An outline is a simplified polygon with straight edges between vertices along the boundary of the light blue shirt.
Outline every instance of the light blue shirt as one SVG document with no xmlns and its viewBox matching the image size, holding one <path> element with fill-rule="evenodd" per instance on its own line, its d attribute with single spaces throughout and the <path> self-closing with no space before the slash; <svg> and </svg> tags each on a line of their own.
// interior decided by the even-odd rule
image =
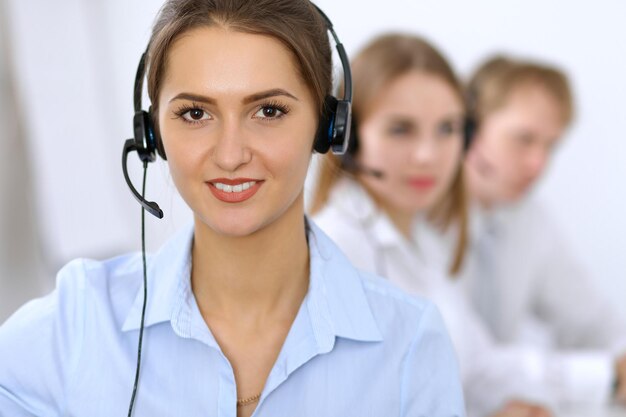
<svg viewBox="0 0 626 417">
<path fill-rule="evenodd" d="M 356 270 L 328 237 L 313 224 L 309 235 L 310 257 L 310 287 L 268 378 L 254 416 L 281 417 L 413 416 L 436 417 L 465 416 L 456 359 L 449 338 L 438 312 L 431 302 L 406 295 L 386 281 Z M 103 261 L 76 260 L 64 267 L 58 275 L 56 290 L 46 297 L 26 304 L 0 328 L 0 416 L 5 417 L 39 416 L 107 417 L 127 415 L 134 377 L 143 293 L 141 255 L 134 254 Z M 148 297 L 141 374 L 134 415 L 149 417 L 173 416 L 196 417 L 205 416 L 236 417 L 236 386 L 233 370 L 202 317 L 190 286 L 191 244 L 194 230 L 189 227 L 170 240 L 157 254 L 149 258 Z"/>
</svg>

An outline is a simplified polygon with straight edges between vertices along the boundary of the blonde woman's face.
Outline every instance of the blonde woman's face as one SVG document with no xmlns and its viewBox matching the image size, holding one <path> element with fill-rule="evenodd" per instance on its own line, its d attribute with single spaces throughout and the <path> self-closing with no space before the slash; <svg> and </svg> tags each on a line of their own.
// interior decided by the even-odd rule
<svg viewBox="0 0 626 417">
<path fill-rule="evenodd" d="M 235 236 L 249 235 L 267 226 L 291 210 L 302 212 L 302 191 L 311 155 L 312 144 L 317 127 L 317 111 L 313 96 L 301 78 L 292 54 L 277 40 L 267 36 L 248 34 L 217 27 L 194 29 L 181 36 L 170 49 L 159 102 L 160 130 L 171 174 L 178 191 L 200 221 L 219 234 Z"/>
<path fill-rule="evenodd" d="M 492 203 L 504 203 L 517 201 L 527 193 L 542 175 L 547 167 L 554 149 L 563 134 L 565 126 L 560 105 L 543 87 L 530 85 L 513 90 L 504 106 L 490 114 L 482 120 L 467 160 L 467 164 L 481 189 L 481 193 Z"/>
<path fill-rule="evenodd" d="M 398 77 L 382 90 L 374 100 L 358 127 L 359 149 L 357 160 L 362 167 L 383 172 L 383 177 L 379 179 L 371 175 L 360 174 L 359 179 L 379 203 L 391 209 L 409 215 L 433 208 L 449 190 L 459 167 L 462 155 L 464 109 L 459 97 L 443 78 L 421 72 L 413 71 Z"/>
</svg>

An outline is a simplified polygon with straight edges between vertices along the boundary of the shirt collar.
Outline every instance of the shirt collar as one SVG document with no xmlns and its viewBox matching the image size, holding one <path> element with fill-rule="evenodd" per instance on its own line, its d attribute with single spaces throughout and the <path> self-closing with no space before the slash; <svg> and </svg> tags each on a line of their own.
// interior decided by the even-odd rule
<svg viewBox="0 0 626 417">
<path fill-rule="evenodd" d="M 351 218 L 361 223 L 364 229 L 369 231 L 372 242 L 381 247 L 402 247 L 406 245 L 407 240 L 398 230 L 393 224 L 390 218 L 380 209 L 362 186 L 354 180 L 343 177 L 331 191 L 330 199 L 330 203 Z"/>
<path fill-rule="evenodd" d="M 370 308 L 360 275 L 336 245 L 313 223 L 309 221 L 310 280 L 308 292 L 304 302 L 308 311 L 315 337 L 319 345 L 333 345 L 335 336 L 362 341 L 381 341 L 382 337 Z M 193 223 L 179 232 L 148 260 L 148 298 L 144 328 L 163 322 L 182 319 L 189 316 L 190 305 L 193 300 L 190 284 L 191 258 L 191 248 L 193 240 Z M 142 285 L 130 309 L 122 328 L 123 332 L 140 329 L 143 299 Z"/>
<path fill-rule="evenodd" d="M 504 204 L 490 208 L 483 208 L 476 200 L 472 200 L 469 207 L 470 220 L 469 229 L 472 240 L 478 239 L 485 234 L 492 236 L 500 235 L 506 232 L 507 225 L 511 223 L 512 219 L 518 216 L 525 206 L 525 203 L 518 203 Z"/>
<path fill-rule="evenodd" d="M 343 254 L 334 242 L 317 227 L 314 223 L 310 222 L 311 228 L 309 236 L 310 258 L 311 263 L 310 284 L 307 305 L 312 322 L 318 321 L 326 324 L 317 329 L 314 323 L 314 330 L 318 339 L 334 336 L 363 341 L 379 341 L 383 339 L 372 312 L 363 285 L 363 279 L 358 271 Z"/>
<path fill-rule="evenodd" d="M 185 299 L 190 293 L 191 249 L 193 238 L 193 222 L 182 229 L 172 238 L 162 246 L 156 254 L 147 258 L 148 294 L 144 327 L 148 327 L 152 325 L 171 320 L 181 299 Z M 143 284 L 142 284 L 123 324 L 122 331 L 136 330 L 140 328 L 143 302 Z"/>
</svg>

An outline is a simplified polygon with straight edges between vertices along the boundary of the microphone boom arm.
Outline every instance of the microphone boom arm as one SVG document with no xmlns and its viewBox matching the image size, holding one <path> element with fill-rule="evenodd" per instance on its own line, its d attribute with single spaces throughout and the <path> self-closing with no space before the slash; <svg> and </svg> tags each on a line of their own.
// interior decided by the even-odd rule
<svg viewBox="0 0 626 417">
<path fill-rule="evenodd" d="M 122 167 L 125 180 L 133 195 L 140 204 L 151 214 L 160 219 L 162 219 L 164 215 L 157 203 L 148 201 L 138 192 L 132 184 L 128 174 L 127 163 L 127 158 L 129 153 L 137 150 L 134 139 L 133 138 L 125 140 L 122 157 Z M 144 167 L 146 166 L 147 162 L 144 162 Z"/>
</svg>

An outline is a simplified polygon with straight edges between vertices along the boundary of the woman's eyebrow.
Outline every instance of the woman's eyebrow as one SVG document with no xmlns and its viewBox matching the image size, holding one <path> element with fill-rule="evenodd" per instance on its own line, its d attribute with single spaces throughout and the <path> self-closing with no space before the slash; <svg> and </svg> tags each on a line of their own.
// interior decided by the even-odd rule
<svg viewBox="0 0 626 417">
<path fill-rule="evenodd" d="M 210 97 L 197 94 L 183 92 L 170 99 L 170 103 L 177 100 L 186 100 L 208 104 L 214 105 L 216 102 L 216 100 Z"/>
<path fill-rule="evenodd" d="M 461 119 L 465 119 L 466 117 L 466 113 L 464 112 L 456 112 L 452 113 L 448 113 L 445 117 L 444 115 L 443 119 L 448 119 L 448 120 L 452 119 L 454 120 Z"/>
<path fill-rule="evenodd" d="M 389 124 L 395 124 L 412 125 L 417 124 L 415 120 L 409 116 L 399 115 L 391 115 L 387 117 L 387 120 Z"/>
<path fill-rule="evenodd" d="M 299 99 L 284 89 L 276 88 L 277 89 L 272 89 L 253 94 L 248 96 L 243 99 L 243 104 L 249 104 L 261 100 L 272 97 L 281 96 L 285 96 L 295 100 L 299 102 Z"/>
<path fill-rule="evenodd" d="M 271 97 L 282 96 L 288 97 L 297 101 L 300 100 L 295 96 L 284 89 L 276 88 L 257 93 L 247 96 L 242 100 L 243 104 L 248 104 Z M 170 103 L 177 100 L 186 100 L 208 104 L 213 105 L 217 102 L 215 98 L 192 93 L 182 92 L 171 99 Z"/>
</svg>

